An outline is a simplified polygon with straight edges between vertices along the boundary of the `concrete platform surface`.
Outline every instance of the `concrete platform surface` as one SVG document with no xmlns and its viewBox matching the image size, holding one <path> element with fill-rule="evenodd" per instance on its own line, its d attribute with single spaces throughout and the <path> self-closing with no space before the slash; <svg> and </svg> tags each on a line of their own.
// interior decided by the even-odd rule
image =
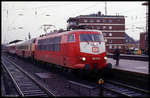
<svg viewBox="0 0 150 98">
<path fill-rule="evenodd" d="M 111 63 L 112 64 L 112 68 L 115 69 L 123 70 L 128 71 L 140 73 L 147 74 L 149 74 L 149 61 L 140 61 L 134 60 L 120 59 L 119 61 L 119 65 L 118 66 L 114 65 L 116 64 L 116 60 L 111 59 L 113 58 L 108 58 L 107 61 L 107 63 Z"/>
</svg>

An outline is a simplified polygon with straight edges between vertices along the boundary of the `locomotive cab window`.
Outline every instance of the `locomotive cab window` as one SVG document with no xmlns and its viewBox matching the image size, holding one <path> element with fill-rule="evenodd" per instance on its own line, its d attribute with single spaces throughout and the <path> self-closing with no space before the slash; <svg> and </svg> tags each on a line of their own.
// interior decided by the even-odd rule
<svg viewBox="0 0 150 98">
<path fill-rule="evenodd" d="M 69 34 L 68 37 L 68 42 L 74 42 L 75 40 L 75 34 Z"/>
<path fill-rule="evenodd" d="M 96 41 L 104 41 L 104 39 L 102 35 L 100 34 L 80 34 L 80 41 L 86 42 L 91 41 L 91 42 Z"/>
</svg>

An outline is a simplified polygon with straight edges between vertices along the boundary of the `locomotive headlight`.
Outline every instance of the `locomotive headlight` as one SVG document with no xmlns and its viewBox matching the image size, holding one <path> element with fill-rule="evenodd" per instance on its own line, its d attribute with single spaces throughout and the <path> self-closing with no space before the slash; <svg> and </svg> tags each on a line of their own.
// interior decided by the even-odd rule
<svg viewBox="0 0 150 98">
<path fill-rule="evenodd" d="M 97 43 L 94 43 L 94 46 L 97 46 Z"/>
<path fill-rule="evenodd" d="M 85 61 L 87 59 L 84 57 L 82 57 L 82 60 Z"/>
<path fill-rule="evenodd" d="M 107 60 L 107 57 L 104 57 L 105 60 Z"/>
</svg>

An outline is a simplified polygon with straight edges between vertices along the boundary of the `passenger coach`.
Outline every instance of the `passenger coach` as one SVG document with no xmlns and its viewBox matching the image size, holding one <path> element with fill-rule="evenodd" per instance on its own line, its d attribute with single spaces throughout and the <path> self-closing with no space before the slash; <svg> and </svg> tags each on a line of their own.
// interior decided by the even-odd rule
<svg viewBox="0 0 150 98">
<path fill-rule="evenodd" d="M 36 39 L 34 37 L 33 39 L 26 41 L 22 41 L 17 43 L 16 46 L 16 54 L 21 57 L 26 58 L 34 58 L 34 49 L 35 45 L 34 44 Z"/>
</svg>

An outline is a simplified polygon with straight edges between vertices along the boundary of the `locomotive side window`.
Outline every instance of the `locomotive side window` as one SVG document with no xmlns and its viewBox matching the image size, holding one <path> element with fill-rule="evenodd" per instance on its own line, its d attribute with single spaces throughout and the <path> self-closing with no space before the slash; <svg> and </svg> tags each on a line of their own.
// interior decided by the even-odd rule
<svg viewBox="0 0 150 98">
<path fill-rule="evenodd" d="M 75 34 L 69 34 L 68 37 L 68 42 L 74 42 L 75 40 Z"/>
<path fill-rule="evenodd" d="M 46 39 L 42 39 L 38 41 L 38 50 L 42 50 L 51 51 L 60 51 L 60 47 L 61 37 L 59 36 L 60 37 L 55 37 Z"/>
</svg>

